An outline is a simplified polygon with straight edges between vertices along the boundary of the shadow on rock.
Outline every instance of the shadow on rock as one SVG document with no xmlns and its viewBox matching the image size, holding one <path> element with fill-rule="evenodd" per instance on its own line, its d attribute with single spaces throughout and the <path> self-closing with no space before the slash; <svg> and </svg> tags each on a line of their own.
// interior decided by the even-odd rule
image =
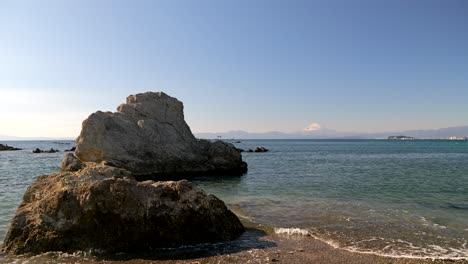
<svg viewBox="0 0 468 264">
<path fill-rule="evenodd" d="M 106 261 L 126 261 L 134 259 L 155 260 L 178 260 L 193 259 L 213 256 L 231 254 L 254 249 L 263 249 L 278 246 L 275 242 L 264 240 L 261 239 L 267 236 L 266 232 L 262 230 L 251 228 L 247 228 L 243 235 L 234 241 L 214 243 L 208 243 L 195 245 L 191 245 L 175 248 L 162 248 L 156 249 L 150 252 L 143 252 L 121 253 L 110 255 L 97 255 L 96 258 Z"/>
</svg>

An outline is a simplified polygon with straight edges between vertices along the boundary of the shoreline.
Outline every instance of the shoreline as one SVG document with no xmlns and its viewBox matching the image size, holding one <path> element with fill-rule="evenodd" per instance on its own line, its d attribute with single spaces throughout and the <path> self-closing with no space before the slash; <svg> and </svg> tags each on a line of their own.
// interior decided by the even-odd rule
<svg viewBox="0 0 468 264">
<path fill-rule="evenodd" d="M 405 264 L 428 263 L 453 263 L 468 264 L 468 259 L 413 258 L 393 256 L 382 256 L 372 253 L 353 252 L 348 250 L 334 247 L 326 242 L 309 235 L 298 235 L 276 234 L 270 228 L 253 223 L 243 221 L 247 231 L 237 239 L 229 242 L 211 243 L 175 248 L 169 248 L 157 249 L 151 252 L 130 254 L 122 253 L 111 255 L 102 255 L 98 252 L 78 252 L 71 254 L 59 252 L 51 252 L 30 257 L 24 256 L 13 257 L 0 255 L 0 263 L 93 263 L 117 263 L 140 264 L 155 263 L 153 264 L 196 263 L 269 263 L 273 262 L 291 264 L 314 263 L 386 263 Z"/>
</svg>

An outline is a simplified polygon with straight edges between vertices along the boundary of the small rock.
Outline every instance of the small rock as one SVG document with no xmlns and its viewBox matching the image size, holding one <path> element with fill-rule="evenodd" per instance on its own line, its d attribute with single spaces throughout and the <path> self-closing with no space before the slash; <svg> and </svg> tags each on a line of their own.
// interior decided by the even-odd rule
<svg viewBox="0 0 468 264">
<path fill-rule="evenodd" d="M 21 150 L 21 149 L 10 146 L 9 147 L 6 143 L 5 145 L 1 144 L 0 145 L 0 151 L 10 151 L 17 150 Z"/>
<path fill-rule="evenodd" d="M 35 153 L 42 153 L 43 151 L 38 148 L 37 148 L 31 152 Z"/>
<path fill-rule="evenodd" d="M 72 171 L 77 171 L 83 168 L 83 163 L 78 159 L 76 157 L 73 153 L 66 153 L 61 163 L 61 171 L 69 171 L 74 172 Z"/>
<path fill-rule="evenodd" d="M 268 152 L 269 150 L 263 147 L 258 147 L 253 151 L 256 152 Z"/>
<path fill-rule="evenodd" d="M 76 150 L 76 147 L 71 147 L 73 148 L 67 149 L 66 148 L 65 152 L 72 152 Z"/>
<path fill-rule="evenodd" d="M 54 153 L 59 152 L 61 151 L 52 148 L 49 150 L 42 150 L 38 148 L 35 149 L 31 152 L 36 153 Z"/>
</svg>

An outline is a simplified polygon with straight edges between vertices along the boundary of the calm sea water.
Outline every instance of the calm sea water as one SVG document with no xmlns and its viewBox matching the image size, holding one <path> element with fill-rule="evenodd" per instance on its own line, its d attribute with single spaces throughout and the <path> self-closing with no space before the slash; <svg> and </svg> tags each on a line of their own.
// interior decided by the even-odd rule
<svg viewBox="0 0 468 264">
<path fill-rule="evenodd" d="M 194 181 L 207 191 L 218 196 L 237 212 L 254 222 L 273 227 L 280 233 L 293 233 L 312 236 L 323 240 L 335 246 L 359 252 L 372 252 L 384 255 L 422 257 L 468 258 L 468 141 L 421 140 L 411 141 L 364 140 L 245 140 L 235 146 L 242 148 L 267 147 L 271 152 L 263 153 L 244 153 L 243 158 L 249 165 L 249 173 L 241 177 L 198 178 Z M 32 183 L 36 175 L 57 171 L 64 153 L 46 154 L 32 154 L 31 150 L 37 147 L 45 149 L 54 148 L 64 150 L 74 145 L 71 141 L 43 141 L 15 142 L 11 141 L 6 143 L 26 150 L 11 152 L 0 152 L 0 241 L 4 238 L 7 227 L 28 185 Z"/>
</svg>

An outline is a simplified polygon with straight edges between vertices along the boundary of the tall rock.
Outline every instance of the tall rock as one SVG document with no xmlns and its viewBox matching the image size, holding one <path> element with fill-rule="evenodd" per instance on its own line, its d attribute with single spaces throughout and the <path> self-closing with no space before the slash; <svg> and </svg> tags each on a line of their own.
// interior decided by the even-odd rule
<svg viewBox="0 0 468 264">
<path fill-rule="evenodd" d="M 234 174 L 243 175 L 247 170 L 247 164 L 243 162 L 240 152 L 231 144 L 219 141 L 215 142 L 196 139 L 184 119 L 182 102 L 161 92 L 148 92 L 128 96 L 125 104 L 120 105 L 115 113 L 99 111 L 90 115 L 83 123 L 81 133 L 77 140 L 76 156 L 83 162 L 100 162 L 104 161 L 113 166 L 126 169 L 138 178 L 151 178 L 156 179 L 163 176 L 181 176 L 203 174 Z"/>
</svg>

